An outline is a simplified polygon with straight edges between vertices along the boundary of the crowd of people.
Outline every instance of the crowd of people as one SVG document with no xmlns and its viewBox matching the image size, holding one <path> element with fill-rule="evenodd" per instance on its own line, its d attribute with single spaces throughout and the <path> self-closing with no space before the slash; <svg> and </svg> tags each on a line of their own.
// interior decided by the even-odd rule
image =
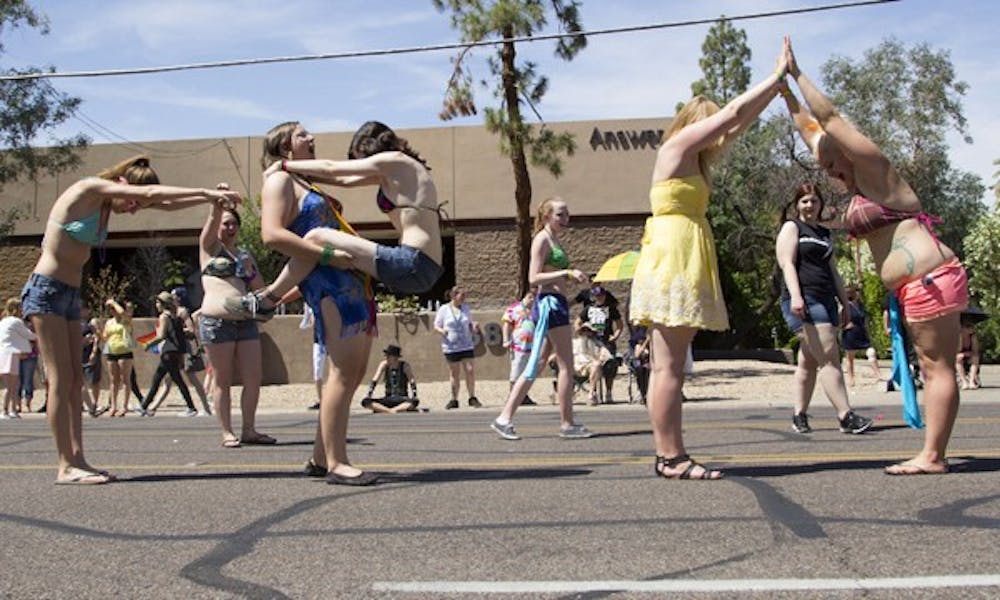
<svg viewBox="0 0 1000 600">
<path fill-rule="evenodd" d="M 364 379 L 375 330 L 374 279 L 393 292 L 411 294 L 428 292 L 444 272 L 437 191 L 427 161 L 384 123 L 371 121 L 357 129 L 344 160 L 318 159 L 314 137 L 296 120 L 272 127 L 264 139 L 260 240 L 289 259 L 274 282 L 264 281 L 252 255 L 237 246 L 241 197 L 222 183 L 206 189 L 162 185 L 146 157 L 135 157 L 73 184 L 53 203 L 38 262 L 19 298 L 8 299 L 0 326 L 0 374 L 6 387 L 4 418 L 16 418 L 22 395 L 30 408 L 33 357 L 41 356 L 46 374 L 48 419 L 58 450 L 57 484 L 105 484 L 116 476 L 91 465 L 84 456 L 81 413 L 127 415 L 132 394 L 141 400 L 135 410 L 144 416 L 155 413 L 158 387 L 167 376 L 183 397 L 187 416 L 217 414 L 224 448 L 276 442 L 255 427 L 262 372 L 259 322 L 269 320 L 279 305 L 302 296 L 312 316 L 318 420 L 314 443 L 304 473 L 340 485 L 371 485 L 379 476 L 352 465 L 346 448 L 351 399 Z M 841 227 L 868 243 L 891 302 L 891 335 L 901 337 L 904 324 L 915 346 L 924 383 L 927 423 L 923 449 L 913 458 L 885 469 L 892 476 L 948 472 L 946 449 L 959 407 L 955 348 L 970 367 L 962 370 L 962 388 L 979 386 L 975 335 L 958 328 L 968 297 L 965 273 L 955 254 L 935 237 L 917 196 L 875 144 L 848 122 L 800 69 L 786 37 L 773 73 L 722 107 L 699 95 L 679 109 L 656 153 L 649 196 L 651 209 L 623 318 L 616 299 L 571 262 L 562 240 L 570 224 L 570 202 L 557 196 L 539 202 L 530 249 L 527 291 L 503 313 L 503 343 L 511 358 L 509 395 L 489 427 L 505 440 L 520 440 L 513 420 L 544 363 L 555 364 L 560 438 L 583 439 L 596 435 L 574 415 L 573 394 L 577 377 L 589 381 L 589 402 L 613 401 L 612 384 L 622 360 L 617 341 L 628 331 L 630 365 L 635 368 L 653 432 L 654 475 L 669 479 L 720 480 L 723 471 L 699 463 L 684 449 L 682 404 L 692 340 L 698 330 L 726 330 L 729 324 L 707 212 L 712 166 L 724 149 L 778 96 L 782 96 L 797 130 L 830 180 L 853 198 L 840 223 L 828 223 L 819 187 L 810 182 L 793 189 L 775 245 L 782 276 L 782 314 L 801 343 L 794 384 L 793 428 L 809 434 L 808 405 L 817 379 L 835 408 L 841 432 L 861 434 L 873 423 L 850 408 L 847 387 L 855 381 L 851 359 L 845 383 L 838 330 L 843 323 L 845 351 L 872 350 L 856 290 L 848 292 L 835 268 L 830 227 Z M 159 363 L 145 397 L 135 383 L 131 304 L 108 298 L 109 318 L 101 325 L 81 307 L 80 284 L 91 250 L 104 244 L 111 215 L 148 209 L 179 210 L 207 204 L 210 210 L 198 243 L 204 302 L 194 312 L 183 288 L 156 296 L 156 333 L 142 345 L 159 350 Z M 432 321 L 450 372 L 451 397 L 445 409 L 457 409 L 463 378 L 469 407 L 478 408 L 473 349 L 482 330 L 465 302 L 466 289 L 456 285 Z M 377 413 L 419 411 L 415 374 L 398 345 L 387 345 L 361 406 Z M 342 215 L 343 205 L 316 184 L 371 187 L 377 204 L 399 235 L 398 245 L 378 244 L 360 237 Z M 230 389 L 238 376 L 242 384 L 240 434 L 232 424 Z M 111 384 L 107 406 L 99 406 L 103 364 Z M 582 307 L 573 318 L 569 299 L 583 287 Z M 187 384 L 194 387 L 203 405 L 197 409 Z M 797 84 L 804 106 L 789 87 Z M 198 374 L 209 368 L 204 388 Z"/>
</svg>

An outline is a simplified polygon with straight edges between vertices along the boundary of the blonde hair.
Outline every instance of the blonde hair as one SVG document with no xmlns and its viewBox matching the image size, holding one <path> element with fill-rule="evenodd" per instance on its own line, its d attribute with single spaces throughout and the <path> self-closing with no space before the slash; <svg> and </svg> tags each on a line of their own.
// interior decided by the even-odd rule
<svg viewBox="0 0 1000 600">
<path fill-rule="evenodd" d="M 687 126 L 705 119 L 719 112 L 720 108 L 715 102 L 702 95 L 697 95 L 687 102 L 677 113 L 671 123 L 669 128 L 664 137 L 664 143 Z M 708 178 L 710 165 L 717 159 L 723 147 L 725 137 L 721 135 L 717 141 L 700 151 L 698 157 L 699 167 L 704 177 Z"/>
<path fill-rule="evenodd" d="M 534 224 L 533 234 L 536 234 L 542 230 L 545 226 L 545 222 L 553 210 L 553 205 L 558 202 L 565 202 L 560 196 L 552 196 L 542 201 L 538 208 Z"/>
<path fill-rule="evenodd" d="M 21 310 L 21 301 L 16 297 L 11 297 L 6 300 L 5 305 L 4 312 L 4 316 L 20 316 Z"/>
<path fill-rule="evenodd" d="M 150 160 L 148 156 L 138 155 L 120 162 L 113 166 L 103 170 L 97 175 L 100 178 L 112 181 L 118 181 L 121 177 L 128 183 L 132 185 L 155 185 L 160 183 L 158 176 L 150 165 Z"/>
<path fill-rule="evenodd" d="M 263 152 L 261 160 L 261 167 L 265 170 L 274 163 L 288 158 L 291 147 L 290 143 L 292 134 L 296 128 L 300 126 L 300 122 L 296 121 L 287 121 L 275 126 L 268 131 L 264 139 L 263 146 Z"/>
</svg>

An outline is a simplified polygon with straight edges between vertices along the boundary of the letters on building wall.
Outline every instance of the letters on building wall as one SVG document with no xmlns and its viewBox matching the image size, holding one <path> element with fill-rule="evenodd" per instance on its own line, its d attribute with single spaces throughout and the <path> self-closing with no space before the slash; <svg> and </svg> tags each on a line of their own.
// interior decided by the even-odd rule
<svg viewBox="0 0 1000 600">
<path fill-rule="evenodd" d="M 601 131 L 595 126 L 590 139 L 590 145 L 595 152 L 600 148 L 607 151 L 635 150 L 650 149 L 655 150 L 659 144 L 664 132 L 662 129 L 654 130 L 649 129 L 640 131 L 637 130 Z"/>
</svg>

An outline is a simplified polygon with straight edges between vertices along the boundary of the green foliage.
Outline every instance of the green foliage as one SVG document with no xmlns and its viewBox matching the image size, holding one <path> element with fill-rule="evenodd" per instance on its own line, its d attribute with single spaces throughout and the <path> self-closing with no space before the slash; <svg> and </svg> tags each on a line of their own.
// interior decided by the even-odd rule
<svg viewBox="0 0 1000 600">
<path fill-rule="evenodd" d="M 259 194 L 252 199 L 244 199 L 240 212 L 241 220 L 241 226 L 237 235 L 237 245 L 246 250 L 253 256 L 263 279 L 268 282 L 273 281 L 284 267 L 285 257 L 278 252 L 269 248 L 263 243 L 260 233 L 260 216 L 261 198 Z"/>
<path fill-rule="evenodd" d="M 23 177 L 34 179 L 41 173 L 53 175 L 79 165 L 78 151 L 86 147 L 89 140 L 81 134 L 69 139 L 48 138 L 40 145 L 40 138 L 71 117 L 81 101 L 58 91 L 46 79 L 26 79 L 28 80 L 0 81 L 0 148 L 5 149 L 0 154 L 0 187 Z M 44 15 L 36 12 L 27 2 L 15 0 L 0 3 L 0 57 L 5 51 L 1 36 L 24 25 L 44 35 L 48 33 L 48 22 Z M 31 66 L 18 69 L 8 68 L 2 70 L 3 75 L 11 75 L 35 72 L 45 70 Z M 3 222 L 15 215 L 6 212 Z"/>
<path fill-rule="evenodd" d="M 749 63 L 751 59 L 751 50 L 746 44 L 746 34 L 744 30 L 734 28 L 729 21 L 723 18 L 716 22 L 710 29 L 702 45 L 702 58 L 698 61 L 703 73 L 703 78 L 691 84 L 692 95 L 703 95 L 722 106 L 749 88 L 751 73 Z"/>
<path fill-rule="evenodd" d="M 384 293 L 377 293 L 375 299 L 378 312 L 399 315 L 414 315 L 418 314 L 421 308 L 419 303 L 419 299 L 416 295 L 406 296 L 396 296 L 392 294 Z"/>
<path fill-rule="evenodd" d="M 493 86 L 492 92 L 500 106 L 485 108 L 485 123 L 488 130 L 499 135 L 501 151 L 510 157 L 514 173 L 520 291 L 526 289 L 531 231 L 530 205 L 532 197 L 528 163 L 544 168 L 557 177 L 562 173 L 561 156 L 574 154 L 576 144 L 569 133 L 556 134 L 543 125 L 537 129 L 523 118 L 522 111 L 526 105 L 542 120 L 536 109 L 548 88 L 548 78 L 536 72 L 536 64 L 516 61 L 516 45 L 512 40 L 497 44 L 495 53 L 488 58 L 488 66 L 494 82 L 481 81 L 483 87 Z M 551 16 L 555 18 L 561 30 L 573 34 L 556 42 L 555 54 L 565 60 L 571 60 L 587 43 L 581 31 L 578 0 L 494 0 L 488 3 L 481 0 L 431 0 L 438 10 L 450 13 L 452 27 L 460 31 L 462 42 L 477 42 L 492 38 L 510 39 L 534 35 L 547 25 Z M 477 114 L 472 73 L 465 58 L 471 49 L 467 48 L 452 59 L 454 70 L 447 87 L 440 118 L 444 120 Z"/>
<path fill-rule="evenodd" d="M 991 315 L 990 319 L 976 327 L 979 336 L 983 362 L 1000 362 L 1000 349 L 997 344 L 1000 340 L 1000 245 L 997 241 L 1000 237 L 1000 204 L 989 215 L 979 220 L 972 228 L 964 239 L 965 265 L 969 274 L 969 286 L 973 304 L 977 305 Z"/>
<path fill-rule="evenodd" d="M 91 309 L 92 316 L 103 318 L 110 316 L 110 310 L 104 303 L 109 299 L 114 299 L 120 303 L 124 303 L 128 297 L 131 284 L 129 276 L 121 274 L 110 265 L 106 265 L 101 268 L 96 276 L 86 280 L 83 294 L 87 304 Z"/>
<path fill-rule="evenodd" d="M 935 51 L 927 44 L 918 44 L 908 48 L 891 37 L 866 53 L 860 61 L 854 62 L 844 57 L 835 57 L 823 64 L 823 80 L 835 105 L 878 145 L 919 197 L 925 211 L 943 218 L 936 234 L 949 246 L 959 251 L 963 234 L 986 212 L 981 201 L 986 188 L 978 176 L 951 168 L 945 136 L 953 129 L 962 135 L 967 143 L 971 143 L 961 101 L 968 88 L 967 83 L 958 80 L 948 51 Z"/>
</svg>

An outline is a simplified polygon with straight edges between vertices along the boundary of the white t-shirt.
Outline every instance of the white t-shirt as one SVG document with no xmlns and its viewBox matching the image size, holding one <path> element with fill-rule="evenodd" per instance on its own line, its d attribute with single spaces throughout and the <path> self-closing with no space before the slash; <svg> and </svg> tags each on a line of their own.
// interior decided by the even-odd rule
<svg viewBox="0 0 1000 600">
<path fill-rule="evenodd" d="M 436 328 L 445 330 L 446 334 L 442 338 L 442 351 L 446 354 L 475 349 L 470 312 L 468 306 L 464 303 L 458 310 L 449 302 L 443 305 L 438 309 L 434 323 Z"/>
</svg>

